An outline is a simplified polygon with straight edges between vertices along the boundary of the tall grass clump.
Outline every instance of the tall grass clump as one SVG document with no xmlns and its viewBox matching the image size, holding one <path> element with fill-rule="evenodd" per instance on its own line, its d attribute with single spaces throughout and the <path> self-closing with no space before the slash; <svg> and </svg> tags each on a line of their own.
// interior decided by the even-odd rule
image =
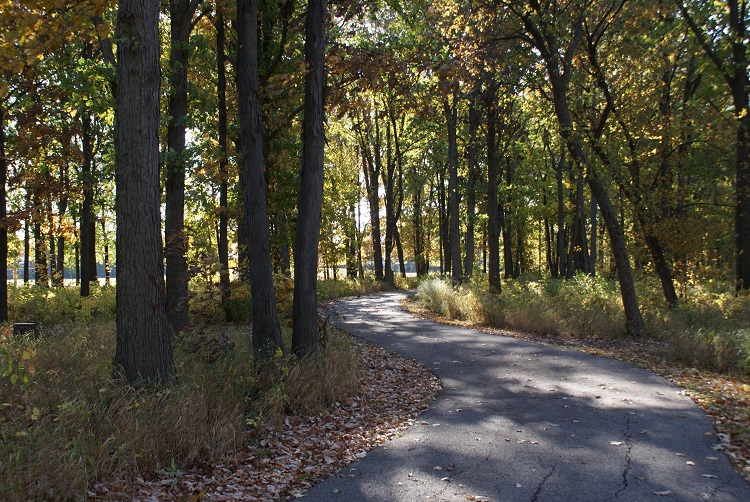
<svg viewBox="0 0 750 502">
<path fill-rule="evenodd" d="M 602 339 L 614 339 L 625 335 L 623 309 L 617 284 L 604 278 L 579 275 L 569 280 L 526 278 L 504 281 L 501 295 L 491 295 L 484 280 L 454 288 L 445 280 L 436 278 L 425 281 L 419 286 L 415 299 L 425 308 L 443 317 L 547 336 L 571 336 Z M 637 285 L 642 303 L 641 307 L 651 339 L 664 343 L 673 360 L 693 366 L 725 372 L 750 373 L 750 296 L 694 290 L 691 298 L 674 309 L 668 309 L 661 295 L 658 283 L 642 279 Z"/>
<path fill-rule="evenodd" d="M 569 335 L 584 334 L 588 336 L 603 337 L 619 336 L 624 330 L 624 323 L 619 318 L 621 310 L 616 292 L 606 281 L 586 276 L 579 276 L 568 282 L 557 280 L 528 280 L 506 281 L 501 295 L 492 294 L 482 280 L 455 289 L 449 282 L 436 278 L 422 282 L 418 288 L 415 299 L 428 309 L 442 316 L 521 331 L 546 335 Z"/>
<path fill-rule="evenodd" d="M 672 358 L 692 366 L 726 372 L 738 371 L 750 375 L 750 298 L 747 294 L 738 296 L 731 293 L 706 293 L 695 296 L 691 301 L 681 303 L 676 309 L 654 309 L 647 318 L 654 334 L 660 337 L 668 344 Z"/>
</svg>

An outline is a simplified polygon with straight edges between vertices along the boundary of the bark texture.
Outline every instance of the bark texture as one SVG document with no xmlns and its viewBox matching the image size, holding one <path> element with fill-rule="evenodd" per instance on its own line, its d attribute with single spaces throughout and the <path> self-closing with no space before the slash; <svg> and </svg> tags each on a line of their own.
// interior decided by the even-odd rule
<svg viewBox="0 0 750 502">
<path fill-rule="evenodd" d="M 170 326 L 166 315 L 161 231 L 159 157 L 159 97 L 160 79 L 159 0 L 120 0 L 117 20 L 118 58 L 115 118 L 117 255 L 117 340 L 114 365 L 130 383 L 167 383 L 174 373 Z"/>
<path fill-rule="evenodd" d="M 295 270 L 294 281 L 292 351 L 301 357 L 316 351 L 318 343 L 317 316 L 317 272 L 323 186 L 324 138 L 324 75 L 326 0 L 309 0 L 305 24 L 305 58 L 308 71 L 306 79 L 303 130 L 303 153 L 300 192 L 298 202 L 298 218 L 295 237 L 294 264 Z"/>
<path fill-rule="evenodd" d="M 267 190 L 263 162 L 263 130 L 261 103 L 258 91 L 258 77 L 257 0 L 239 0 L 237 16 L 238 57 L 237 68 L 238 72 L 237 83 L 239 96 L 241 161 L 240 178 L 243 194 L 248 260 L 247 272 L 251 291 L 253 314 L 253 347 L 256 354 L 262 357 L 268 357 L 282 344 L 280 325 L 277 313 L 272 269 L 267 209 Z"/>
</svg>

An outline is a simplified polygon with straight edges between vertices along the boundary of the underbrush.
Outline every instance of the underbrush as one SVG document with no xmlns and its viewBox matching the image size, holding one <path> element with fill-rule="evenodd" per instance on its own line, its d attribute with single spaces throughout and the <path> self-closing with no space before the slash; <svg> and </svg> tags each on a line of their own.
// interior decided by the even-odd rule
<svg viewBox="0 0 750 502">
<path fill-rule="evenodd" d="M 8 301 L 9 319 L 18 322 L 35 322 L 40 325 L 47 326 L 73 321 L 115 320 L 115 286 L 96 287 L 92 286 L 90 296 L 81 298 L 79 288 L 47 288 L 39 286 L 21 287 L 10 286 L 8 292 Z"/>
<path fill-rule="evenodd" d="M 162 472 L 204 467 L 227 459 L 254 433 L 282 423 L 286 413 L 315 413 L 328 404 L 345 398 L 357 389 L 356 356 L 343 336 L 329 336 L 327 346 L 314 358 L 299 363 L 294 357 L 279 353 L 272 360 L 258 363 L 253 360 L 249 326 L 220 326 L 191 331 L 174 339 L 176 376 L 170 386 L 154 389 L 134 389 L 115 379 L 111 362 L 115 344 L 115 327 L 112 321 L 91 321 L 64 324 L 44 330 L 40 338 L 12 336 L 9 324 L 0 329 L 0 491 L 7 499 L 83 499 L 93 483 L 155 476 Z"/>
<path fill-rule="evenodd" d="M 449 282 L 442 279 L 430 279 L 420 284 L 415 299 L 425 308 L 443 317 L 502 328 L 550 336 L 571 336 L 602 339 L 613 339 L 625 336 L 624 317 L 618 285 L 603 278 L 580 275 L 568 281 L 553 279 L 504 281 L 501 295 L 490 293 L 485 282 L 464 285 L 456 289 Z M 651 337 L 664 342 L 671 358 L 691 366 L 727 372 L 750 373 L 750 296 L 712 293 L 694 294 L 692 299 L 675 309 L 666 308 L 653 284 L 641 283 L 638 287 L 641 297 L 643 314 Z"/>
<path fill-rule="evenodd" d="M 318 280 L 318 299 L 321 301 L 331 300 L 344 297 L 370 294 L 380 292 L 393 290 L 394 288 L 380 281 L 376 281 L 373 276 L 367 276 L 363 278 L 336 280 Z M 416 288 L 418 283 L 416 277 L 410 277 L 404 278 L 397 274 L 394 278 L 394 285 L 396 290 L 403 290 Z"/>
</svg>

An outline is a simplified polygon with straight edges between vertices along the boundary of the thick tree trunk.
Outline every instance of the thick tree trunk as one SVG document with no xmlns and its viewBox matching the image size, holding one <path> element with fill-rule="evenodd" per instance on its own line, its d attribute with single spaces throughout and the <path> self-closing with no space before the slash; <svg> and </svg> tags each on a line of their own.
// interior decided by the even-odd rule
<svg viewBox="0 0 750 502">
<path fill-rule="evenodd" d="M 488 215 L 487 231 L 488 235 L 488 276 L 490 290 L 496 293 L 500 293 L 502 289 L 500 275 L 500 261 L 499 244 L 500 230 L 498 210 L 499 206 L 497 193 L 499 170 L 497 154 L 497 144 L 496 123 L 497 119 L 496 108 L 496 85 L 492 83 L 485 102 L 487 113 L 487 125 L 486 134 L 488 177 L 487 211 Z"/>
<path fill-rule="evenodd" d="M 735 216 L 736 254 L 736 290 L 750 290 L 750 117 L 747 113 L 747 93 L 736 100 L 744 99 L 745 108 L 741 108 L 745 114 L 739 121 L 737 133 L 736 152 L 736 212 Z"/>
<path fill-rule="evenodd" d="M 90 283 L 96 279 L 95 240 L 95 224 L 93 214 L 93 149 L 91 133 L 91 119 L 87 111 L 82 116 L 82 135 L 83 161 L 81 173 L 81 178 L 83 190 L 83 200 L 81 210 L 80 232 L 81 262 L 81 275 L 80 296 L 87 297 L 90 293 Z"/>
<path fill-rule="evenodd" d="M 159 27 L 159 0 L 120 0 L 117 22 L 117 90 L 115 115 L 117 266 L 117 339 L 114 365 L 130 383 L 167 383 L 171 378 L 174 370 L 170 327 L 165 308 L 160 202 L 159 144 L 160 50 Z"/>
<path fill-rule="evenodd" d="M 170 43 L 169 74 L 170 90 L 168 102 L 167 149 L 165 168 L 166 172 L 165 191 L 165 247 L 166 269 L 166 301 L 167 313 L 174 330 L 179 331 L 189 323 L 188 286 L 189 278 L 187 262 L 188 240 L 184 230 L 185 163 L 187 108 L 188 103 L 187 90 L 188 81 L 187 74 L 189 58 L 189 40 L 192 29 L 192 19 L 199 2 L 192 0 L 170 0 Z"/>
<path fill-rule="evenodd" d="M 295 240 L 294 260 L 295 270 L 293 316 L 292 351 L 300 357 L 316 352 L 318 343 L 317 314 L 317 271 L 324 173 L 324 90 L 325 68 L 324 64 L 325 44 L 326 0 L 309 0 L 305 24 L 305 57 L 307 72 L 305 90 L 303 133 L 303 151 L 300 192 L 298 202 L 298 217 Z"/>
<path fill-rule="evenodd" d="M 74 230 L 76 238 L 74 249 L 75 259 L 75 276 L 76 286 L 80 286 L 81 282 L 80 257 L 80 239 L 77 237 L 81 234 L 78 230 Z M 77 227 L 78 223 L 74 217 L 74 227 L 78 228 Z"/>
<path fill-rule="evenodd" d="M 5 148 L 5 112 L 4 108 L 0 103 L 0 267 L 3 277 L 0 277 L 0 322 L 4 322 L 8 320 L 8 285 L 6 280 L 8 265 L 8 229 L 5 219 L 7 217 L 6 198 L 7 168 L 7 164 Z M 14 278 L 15 276 L 15 266 L 14 268 Z"/>
<path fill-rule="evenodd" d="M 395 281 L 392 260 L 392 253 L 394 244 L 395 216 L 394 184 L 395 168 L 395 164 L 392 151 L 392 132 L 390 123 L 386 123 L 386 160 L 385 169 L 382 174 L 385 197 L 386 222 L 384 258 L 385 257 L 384 283 L 393 288 Z"/>
<path fill-rule="evenodd" d="M 55 281 L 56 285 L 61 287 L 64 286 L 64 281 L 65 265 L 64 261 L 65 253 L 65 238 L 61 229 L 58 234 L 57 243 L 57 254 L 55 276 Z M 59 219 L 62 225 L 62 220 L 67 210 L 68 202 L 67 195 L 62 195 L 58 203 Z M 61 167 L 61 179 L 65 180 L 67 178 L 64 173 Z"/>
<path fill-rule="evenodd" d="M 449 191 L 449 207 L 450 217 L 449 230 L 450 250 L 451 276 L 453 284 L 457 285 L 462 282 L 463 276 L 461 263 L 460 236 L 459 205 L 458 180 L 457 143 L 457 99 L 454 95 L 452 104 L 446 99 L 444 102 L 444 109 L 448 132 L 448 158 L 449 180 L 448 193 Z"/>
<path fill-rule="evenodd" d="M 220 155 L 219 167 L 220 185 L 218 253 L 222 268 L 220 272 L 220 279 L 222 300 L 226 300 L 230 293 L 228 226 L 228 176 L 227 131 L 228 127 L 226 97 L 225 38 L 225 24 L 223 13 L 219 10 L 215 19 L 216 35 L 217 75 L 218 135 Z"/>
<path fill-rule="evenodd" d="M 439 227 L 440 237 L 441 274 L 446 275 L 451 274 L 451 259 L 450 246 L 449 223 L 449 213 L 445 181 L 445 167 L 439 167 L 437 176 L 438 180 Z"/>
<path fill-rule="evenodd" d="M 249 255 L 248 272 L 251 292 L 253 312 L 253 347 L 255 354 L 263 358 L 271 356 L 282 345 L 280 325 L 277 312 L 271 260 L 269 230 L 267 212 L 267 187 L 264 171 L 262 110 L 258 86 L 258 34 L 257 0 L 240 0 L 238 4 L 237 30 L 238 44 L 237 83 L 239 96 L 241 160 L 240 182 L 242 186 Z"/>
<path fill-rule="evenodd" d="M 565 227 L 565 217 L 563 172 L 565 161 L 565 149 L 563 146 L 560 158 L 556 164 L 557 198 L 557 272 L 559 277 L 567 277 L 567 262 L 566 247 L 567 233 Z"/>
<path fill-rule="evenodd" d="M 503 243 L 503 253 L 504 275 L 505 279 L 510 279 L 515 277 L 515 266 L 513 254 L 513 237 L 512 224 L 510 218 L 512 211 L 506 198 L 500 201 L 499 215 L 502 229 Z M 506 158 L 504 174 L 504 180 L 506 187 L 511 187 L 513 178 L 512 168 L 510 160 Z"/>
<path fill-rule="evenodd" d="M 38 220 L 42 215 L 35 215 L 34 230 L 35 262 L 35 284 L 39 286 L 46 287 L 50 286 L 49 285 L 47 254 L 47 245 L 41 230 L 41 224 Z M 38 212 L 38 210 L 35 206 L 35 211 Z"/>
</svg>

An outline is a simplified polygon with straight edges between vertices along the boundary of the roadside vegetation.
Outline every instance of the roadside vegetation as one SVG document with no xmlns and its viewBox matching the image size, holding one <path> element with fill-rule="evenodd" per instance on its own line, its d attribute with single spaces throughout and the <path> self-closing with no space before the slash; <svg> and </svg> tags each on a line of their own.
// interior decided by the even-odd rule
<svg viewBox="0 0 750 502">
<path fill-rule="evenodd" d="M 357 392 L 358 379 L 356 355 L 348 340 L 330 329 L 317 355 L 302 362 L 290 355 L 278 352 L 270 361 L 256 361 L 253 356 L 247 286 L 233 285 L 233 307 L 239 322 L 225 323 L 219 298 L 204 287 L 193 299 L 193 312 L 203 313 L 194 326 L 174 338 L 176 376 L 171 386 L 151 389 L 133 388 L 113 378 L 112 354 L 115 350 L 115 296 L 113 287 L 93 288 L 90 296 L 82 299 L 73 288 L 10 288 L 11 323 L 0 325 L 0 459 L 0 485 L 5 499 L 73 499 L 84 495 L 91 486 L 101 481 L 147 479 L 173 472 L 210 466 L 234 455 L 246 441 L 282 424 L 288 414 L 310 415 Z M 328 299 L 344 294 L 360 294 L 379 290 L 374 282 L 339 282 L 335 284 L 321 282 L 321 297 Z M 12 335 L 12 321 L 34 321 L 40 324 L 39 334 Z M 290 323 L 281 323 L 286 348 L 290 343 Z M 281 294 L 279 306 L 292 301 Z"/>
</svg>

